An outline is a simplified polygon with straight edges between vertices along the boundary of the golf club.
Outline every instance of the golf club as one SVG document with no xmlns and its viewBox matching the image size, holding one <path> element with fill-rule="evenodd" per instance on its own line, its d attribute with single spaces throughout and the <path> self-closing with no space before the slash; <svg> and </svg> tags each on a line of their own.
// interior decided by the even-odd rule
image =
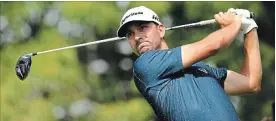
<svg viewBox="0 0 276 121">
<path fill-rule="evenodd" d="M 15 70 L 17 75 L 19 79 L 23 81 L 28 75 L 29 74 L 32 62 L 31 57 L 34 56 L 38 55 L 52 52 L 57 51 L 74 48 L 90 45 L 96 44 L 103 43 L 111 41 L 114 41 L 126 39 L 125 37 L 120 38 L 118 37 L 114 37 L 112 38 L 106 39 L 90 42 L 85 43 L 71 46 L 59 48 L 49 50 L 38 52 L 26 54 L 20 57 L 16 64 Z M 188 28 L 193 27 L 206 25 L 216 23 L 215 19 L 210 19 L 212 20 L 207 20 L 194 23 L 182 25 L 166 28 L 166 30 L 171 30 L 181 28 Z M 254 14 L 252 12 L 250 18 L 253 18 Z"/>
<path fill-rule="evenodd" d="M 118 37 L 114 37 L 112 38 L 106 39 L 90 42 L 85 43 L 71 46 L 65 47 L 49 50 L 33 53 L 30 54 L 33 56 L 37 55 L 51 52 L 58 51 L 62 50 L 67 49 L 75 48 L 84 46 L 96 44 L 103 43 L 111 41 L 114 41 L 126 39 L 125 37 L 120 38 Z M 188 24 L 182 25 L 166 28 L 166 30 L 171 30 L 181 28 L 186 28 L 190 27 L 201 26 L 215 23 L 215 19 L 211 19 L 211 20 L 200 21 L 200 22 Z"/>
</svg>

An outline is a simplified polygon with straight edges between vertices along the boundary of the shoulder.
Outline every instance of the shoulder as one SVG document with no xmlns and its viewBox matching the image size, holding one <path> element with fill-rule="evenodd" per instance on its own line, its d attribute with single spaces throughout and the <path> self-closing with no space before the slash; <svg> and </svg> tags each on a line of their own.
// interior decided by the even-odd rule
<svg viewBox="0 0 276 121">
<path fill-rule="evenodd" d="M 135 62 L 134 63 L 134 68 L 133 66 L 134 72 L 144 72 L 145 70 L 149 70 L 149 68 L 155 67 L 158 59 L 157 59 L 159 55 L 163 53 L 165 51 L 159 50 L 151 50 L 153 51 L 149 51 L 139 56 L 141 57 L 137 58 Z"/>
</svg>

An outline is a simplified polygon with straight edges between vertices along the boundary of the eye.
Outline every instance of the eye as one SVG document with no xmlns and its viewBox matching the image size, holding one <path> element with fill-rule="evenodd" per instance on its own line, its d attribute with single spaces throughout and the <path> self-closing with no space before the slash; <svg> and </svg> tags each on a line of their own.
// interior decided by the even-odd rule
<svg viewBox="0 0 276 121">
<path fill-rule="evenodd" d="M 142 31 L 148 27 L 146 25 L 142 25 L 139 27 L 139 31 Z"/>
<path fill-rule="evenodd" d="M 128 38 L 132 36 L 132 32 L 127 32 L 126 35 L 127 39 Z"/>
</svg>

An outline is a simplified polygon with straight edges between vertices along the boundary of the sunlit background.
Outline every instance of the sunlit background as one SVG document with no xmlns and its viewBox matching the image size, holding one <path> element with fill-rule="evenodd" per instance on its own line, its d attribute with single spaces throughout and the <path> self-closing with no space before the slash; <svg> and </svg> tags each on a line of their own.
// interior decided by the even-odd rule
<svg viewBox="0 0 276 121">
<path fill-rule="evenodd" d="M 275 100 L 275 2 L 184 2 L 113 2 L 0 2 L 0 60 L 1 64 L 0 68 L 1 94 L 1 121 L 158 121 L 153 111 L 150 106 L 137 90 L 134 84 L 132 76 L 132 65 L 137 57 L 132 51 L 127 41 L 123 40 L 105 43 L 49 53 L 32 57 L 32 64 L 31 71 L 26 80 L 22 81 L 18 79 L 15 73 L 15 65 L 19 57 L 27 53 L 36 52 L 114 37 L 116 36 L 116 32 L 121 18 L 126 11 L 130 8 L 143 5 L 149 7 L 157 13 L 166 27 L 196 22 L 203 20 L 212 19 L 213 15 L 221 11 L 224 12 L 231 8 L 241 8 L 248 9 L 255 13 L 255 20 L 259 27 L 258 30 L 262 60 L 263 71 L 262 92 L 253 95 L 233 96 L 230 97 L 242 121 L 260 121 L 265 118 L 272 118 L 272 104 Z M 184 29 L 179 29 L 166 32 L 166 40 L 171 48 L 198 41 L 219 28 L 217 24 Z M 215 67 L 224 67 L 238 72 L 243 62 L 243 43 L 236 39 L 229 48 L 210 58 L 204 61 Z"/>
</svg>

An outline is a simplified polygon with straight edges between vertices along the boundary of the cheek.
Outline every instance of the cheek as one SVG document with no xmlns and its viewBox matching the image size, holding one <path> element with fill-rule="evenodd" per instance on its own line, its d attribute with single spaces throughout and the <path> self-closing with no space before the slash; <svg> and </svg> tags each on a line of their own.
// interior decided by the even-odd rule
<svg viewBox="0 0 276 121">
<path fill-rule="evenodd" d="M 147 38 L 151 43 L 155 43 L 156 39 L 156 33 L 154 32 L 150 32 L 147 34 Z"/>
<path fill-rule="evenodd" d="M 135 47 L 136 45 L 134 44 L 136 44 L 134 40 L 128 40 L 129 43 L 132 49 L 137 49 Z"/>
<path fill-rule="evenodd" d="M 154 32 L 151 37 L 152 38 L 150 38 L 154 46 L 158 46 L 160 43 L 160 36 L 158 32 Z"/>
</svg>

